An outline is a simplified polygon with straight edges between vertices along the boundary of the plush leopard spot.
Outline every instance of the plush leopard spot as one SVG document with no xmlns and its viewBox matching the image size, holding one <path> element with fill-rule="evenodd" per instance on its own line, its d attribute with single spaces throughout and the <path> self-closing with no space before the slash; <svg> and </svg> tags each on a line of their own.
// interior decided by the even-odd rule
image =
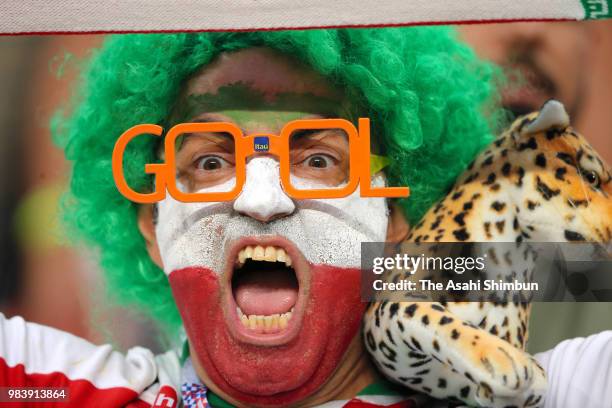
<svg viewBox="0 0 612 408">
<path fill-rule="evenodd" d="M 540 153 L 536 155 L 535 162 L 536 166 L 540 167 L 541 168 L 546 168 L 546 158 L 544 154 L 545 153 Z"/>
<path fill-rule="evenodd" d="M 509 162 L 506 162 L 502 167 L 501 171 L 503 176 L 507 178 L 510 174 L 512 166 L 511 165 Z"/>
<path fill-rule="evenodd" d="M 534 137 L 530 137 L 527 142 L 523 143 L 521 143 L 518 147 L 518 151 L 523 151 L 528 149 L 532 150 L 536 150 L 538 147 L 538 145 Z"/>
<path fill-rule="evenodd" d="M 444 307 L 438 304 L 433 303 L 430 307 L 435 310 L 443 312 L 445 311 Z"/>
<path fill-rule="evenodd" d="M 417 359 L 425 359 L 427 356 L 421 353 L 413 352 L 415 351 L 410 351 L 408 354 L 409 357 Z"/>
<path fill-rule="evenodd" d="M 391 344 L 396 345 L 395 340 L 394 340 L 390 330 L 388 329 L 387 328 L 386 333 L 387 337 L 391 343 Z"/>
<path fill-rule="evenodd" d="M 490 230 L 491 224 L 491 223 L 487 221 L 483 224 L 484 226 L 485 233 L 487 240 L 492 239 L 492 235 Z"/>
<path fill-rule="evenodd" d="M 518 167 L 516 173 L 517 171 L 517 177 L 516 186 L 518 187 L 522 187 L 523 185 L 523 180 L 525 176 L 525 172 L 524 168 L 520 167 Z"/>
<path fill-rule="evenodd" d="M 412 344 L 419 350 L 422 351 L 422 348 L 419 342 L 413 337 L 411 337 Z"/>
<path fill-rule="evenodd" d="M 387 359 L 393 362 L 396 362 L 396 355 L 397 357 L 396 351 L 392 348 L 389 347 L 386 343 L 381 341 L 380 343 L 379 341 L 378 347 Z"/>
<path fill-rule="evenodd" d="M 394 303 L 389 307 L 390 317 L 394 317 L 396 315 L 399 308 L 399 304 L 398 303 Z"/>
<path fill-rule="evenodd" d="M 366 330 L 366 341 L 368 348 L 372 351 L 376 351 L 377 347 L 372 333 L 369 329 L 367 332 Z"/>
<path fill-rule="evenodd" d="M 445 316 L 444 316 L 440 319 L 439 324 L 439 325 L 443 326 L 443 325 L 451 323 L 453 320 L 453 318 Z"/>
<path fill-rule="evenodd" d="M 550 188 L 547 184 L 543 182 L 539 176 L 537 176 L 536 179 L 536 189 L 542 196 L 545 200 L 549 201 L 551 198 L 560 194 L 560 189 L 554 189 Z"/>
<path fill-rule="evenodd" d="M 567 172 L 567 168 L 565 167 L 558 167 L 555 171 L 555 178 L 562 181 L 565 181 L 565 175 Z"/>
<path fill-rule="evenodd" d="M 431 362 L 431 359 L 426 359 L 428 360 L 424 360 L 418 361 L 414 363 L 410 364 L 410 367 L 415 368 L 420 367 Z"/>
<path fill-rule="evenodd" d="M 451 197 L 452 200 L 456 200 L 460 198 L 463 194 L 463 190 L 458 190 L 460 191 L 456 191 Z"/>
<path fill-rule="evenodd" d="M 419 306 L 415 303 L 413 303 L 405 308 L 404 311 L 405 314 L 410 317 L 414 317 L 414 315 L 418 307 Z"/>
<path fill-rule="evenodd" d="M 506 206 L 506 203 L 495 200 L 491 205 L 491 208 L 498 212 L 502 212 Z"/>
<path fill-rule="evenodd" d="M 493 172 L 491 172 L 487 177 L 487 178 L 482 184 L 486 185 L 490 185 L 494 183 L 497 177 L 495 173 Z"/>
<path fill-rule="evenodd" d="M 493 163 L 493 158 L 495 158 L 491 155 L 488 156 L 484 159 L 486 160 L 483 160 L 481 167 L 482 168 L 489 166 Z"/>
<path fill-rule="evenodd" d="M 563 161 L 565 163 L 571 166 L 575 166 L 575 162 L 573 156 L 570 155 L 570 154 L 563 152 L 558 152 L 556 155 L 556 157 Z"/>
<path fill-rule="evenodd" d="M 453 219 L 459 226 L 464 226 L 465 224 L 465 220 L 464 220 L 466 213 L 464 212 L 462 212 L 454 216 Z"/>
<path fill-rule="evenodd" d="M 453 234 L 457 240 L 462 242 L 468 240 L 470 236 L 471 235 L 467 232 L 466 228 L 463 228 L 453 231 Z"/>
</svg>

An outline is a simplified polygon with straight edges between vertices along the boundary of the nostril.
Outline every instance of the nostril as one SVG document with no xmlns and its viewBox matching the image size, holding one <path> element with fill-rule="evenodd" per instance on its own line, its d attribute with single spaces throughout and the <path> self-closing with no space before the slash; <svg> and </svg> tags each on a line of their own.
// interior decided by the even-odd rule
<svg viewBox="0 0 612 408">
<path fill-rule="evenodd" d="M 234 210 L 243 215 L 248 216 L 262 222 L 269 222 L 284 217 L 293 213 L 295 209 L 295 204 L 289 197 L 285 195 L 283 191 L 278 188 L 279 191 L 269 191 L 245 190 L 234 203 Z"/>
<path fill-rule="evenodd" d="M 268 223 L 284 217 L 289 215 L 292 213 L 274 213 L 274 214 L 254 212 L 245 212 L 237 211 L 240 215 L 249 217 L 263 223 Z"/>
</svg>

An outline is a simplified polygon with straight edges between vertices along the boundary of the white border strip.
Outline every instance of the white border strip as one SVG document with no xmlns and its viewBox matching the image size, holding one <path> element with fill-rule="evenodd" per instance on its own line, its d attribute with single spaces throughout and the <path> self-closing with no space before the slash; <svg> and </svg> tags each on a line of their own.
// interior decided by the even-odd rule
<svg viewBox="0 0 612 408">
<path fill-rule="evenodd" d="M 0 32 L 9 34 L 44 33 L 101 32 L 237 30 L 358 26 L 376 26 L 528 20 L 580 20 L 588 17 L 580 0 L 392 0 L 382 1 L 360 0 L 144 0 L 114 0 L 105 2 L 92 0 L 3 0 L 0 6 Z M 608 6 L 609 0 L 582 0 L 588 2 Z"/>
</svg>

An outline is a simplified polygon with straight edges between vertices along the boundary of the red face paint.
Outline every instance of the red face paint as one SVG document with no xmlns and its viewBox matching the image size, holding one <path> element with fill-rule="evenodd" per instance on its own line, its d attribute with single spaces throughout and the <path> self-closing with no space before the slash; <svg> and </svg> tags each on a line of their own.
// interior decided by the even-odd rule
<svg viewBox="0 0 612 408">
<path fill-rule="evenodd" d="M 310 265 L 309 293 L 305 295 L 301 320 L 296 322 L 297 333 L 286 343 L 274 346 L 256 345 L 239 338 L 229 326 L 240 323 L 229 309 L 236 307 L 228 301 L 218 275 L 209 269 L 200 267 L 192 267 L 176 270 L 168 276 L 186 331 L 196 355 L 190 356 L 197 359 L 209 377 L 222 391 L 247 404 L 283 406 L 301 400 L 316 391 L 326 382 L 338 365 L 354 336 L 358 334 L 362 317 L 366 304 L 360 301 L 360 270 L 356 268 L 343 268 L 324 265 Z"/>
</svg>

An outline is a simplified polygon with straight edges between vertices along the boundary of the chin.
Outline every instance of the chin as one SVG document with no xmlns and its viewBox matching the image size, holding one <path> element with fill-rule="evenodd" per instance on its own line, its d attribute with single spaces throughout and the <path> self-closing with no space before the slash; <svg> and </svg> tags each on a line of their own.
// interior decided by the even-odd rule
<svg viewBox="0 0 612 408">
<path fill-rule="evenodd" d="M 192 355 L 218 389 L 235 399 L 249 405 L 264 406 L 284 406 L 298 402 L 317 391 L 330 377 L 340 362 L 350 343 L 358 333 L 366 304 L 360 300 L 360 269 L 309 263 L 293 242 L 279 236 L 263 237 L 244 237 L 232 243 L 226 251 L 225 269 L 221 275 L 204 266 L 188 267 L 172 271 L 168 277 L 191 345 Z"/>
</svg>

